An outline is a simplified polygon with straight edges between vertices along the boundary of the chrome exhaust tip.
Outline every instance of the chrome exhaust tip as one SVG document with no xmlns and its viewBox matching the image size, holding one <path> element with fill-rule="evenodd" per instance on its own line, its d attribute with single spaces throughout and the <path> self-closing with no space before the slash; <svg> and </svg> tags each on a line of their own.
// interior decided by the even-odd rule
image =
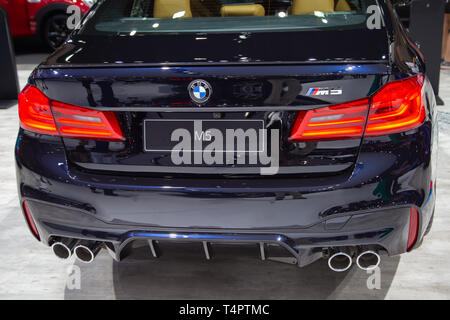
<svg viewBox="0 0 450 320">
<path fill-rule="evenodd" d="M 75 239 L 65 238 L 61 238 L 63 239 L 57 239 L 51 246 L 53 253 L 59 258 L 65 260 L 69 259 L 72 255 L 73 251 L 73 249 L 79 241 Z"/>
<path fill-rule="evenodd" d="M 341 251 L 334 253 L 328 260 L 328 265 L 330 269 L 336 272 L 343 272 L 348 270 L 352 265 L 352 257 L 347 253 Z"/>
<path fill-rule="evenodd" d="M 372 270 L 378 267 L 381 261 L 381 257 L 380 256 L 376 251 L 371 250 L 367 250 L 360 253 L 357 257 L 356 262 L 359 268 L 366 271 L 371 270 Z"/>
<path fill-rule="evenodd" d="M 80 261 L 84 263 L 90 263 L 95 259 L 96 255 L 100 252 L 101 248 L 101 243 L 97 242 L 83 242 L 81 243 L 75 247 L 74 251 L 76 258 Z"/>
</svg>

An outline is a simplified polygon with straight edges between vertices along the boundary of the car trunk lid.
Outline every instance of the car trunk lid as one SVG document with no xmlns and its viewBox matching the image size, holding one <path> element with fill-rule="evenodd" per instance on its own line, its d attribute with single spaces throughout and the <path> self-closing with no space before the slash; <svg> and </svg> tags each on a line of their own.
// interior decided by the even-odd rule
<svg viewBox="0 0 450 320">
<path fill-rule="evenodd" d="M 352 40 L 352 56 L 348 54 L 347 44 L 339 45 L 334 39 L 334 31 L 320 31 L 321 38 L 309 31 L 280 33 L 275 37 L 262 33 L 251 34 L 245 46 L 235 40 L 240 34 L 209 35 L 206 40 L 197 40 L 186 34 L 177 41 L 185 50 L 173 52 L 164 60 L 161 53 L 168 51 L 163 44 L 174 39 L 171 35 L 135 38 L 125 37 L 114 42 L 107 38 L 94 43 L 88 39 L 74 39 L 49 58 L 35 73 L 36 83 L 50 99 L 82 107 L 104 111 L 113 111 L 118 119 L 126 141 L 110 141 L 64 138 L 68 159 L 72 163 L 87 170 L 164 175 L 202 174 L 207 175 L 257 175 L 265 164 L 249 162 L 250 152 L 244 153 L 245 161 L 238 162 L 239 154 L 233 156 L 234 161 L 227 164 L 225 151 L 222 163 L 195 163 L 195 151 L 191 156 L 191 161 L 178 164 L 173 161 L 174 144 L 167 141 L 158 142 L 158 132 L 154 131 L 149 135 L 146 126 L 160 127 L 161 140 L 169 140 L 171 132 L 164 132 L 165 128 L 180 124 L 180 128 L 189 129 L 194 137 L 195 126 L 202 125 L 200 133 L 205 134 L 209 129 L 220 125 L 224 131 L 229 123 L 235 129 L 251 126 L 258 132 L 261 124 L 270 133 L 277 129 L 278 174 L 303 175 L 324 175 L 351 171 L 356 161 L 361 139 L 295 142 L 288 140 L 299 111 L 342 103 L 368 97 L 384 83 L 390 71 L 387 59 L 387 41 L 385 32 L 368 32 L 369 37 L 359 30 L 343 30 L 361 41 Z M 210 99 L 202 104 L 195 103 L 189 94 L 189 85 L 196 80 L 206 81 L 213 89 Z M 149 41 L 145 48 L 153 48 L 150 53 L 143 50 L 124 50 L 127 43 L 137 49 L 144 38 Z M 331 50 L 320 50 L 322 41 L 337 45 Z M 223 51 L 204 44 L 222 43 Z M 200 150 L 204 150 L 210 142 L 202 138 Z M 155 138 L 152 149 L 148 147 L 146 139 Z M 273 144 L 268 134 L 267 156 Z M 368 47 L 375 41 L 386 45 Z M 197 60 L 203 56 L 208 56 L 207 63 Z M 343 41 L 349 38 L 340 34 L 339 39 Z M 262 41 L 265 37 L 275 42 Z M 101 45 L 105 50 L 97 51 Z M 298 40 L 294 48 L 295 36 Z M 299 50 L 298 42 L 303 44 Z M 167 126 L 160 124 L 165 120 Z"/>
</svg>

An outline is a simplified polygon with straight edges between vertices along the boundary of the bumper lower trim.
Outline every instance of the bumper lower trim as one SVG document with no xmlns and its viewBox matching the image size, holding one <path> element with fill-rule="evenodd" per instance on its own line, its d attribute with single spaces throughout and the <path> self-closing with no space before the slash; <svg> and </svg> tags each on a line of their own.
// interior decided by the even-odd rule
<svg viewBox="0 0 450 320">
<path fill-rule="evenodd" d="M 246 244 L 253 243 L 259 245 L 261 260 L 269 260 L 293 264 L 293 261 L 300 266 L 300 252 L 294 248 L 295 242 L 291 239 L 285 236 L 276 234 L 236 234 L 214 233 L 197 233 L 185 232 L 181 233 L 165 232 L 150 232 L 138 231 L 127 233 L 124 237 L 124 239 L 118 247 L 115 253 L 115 258 L 121 261 L 121 254 L 125 247 L 131 242 L 137 240 L 147 240 L 153 257 L 158 258 L 159 256 L 157 245 L 159 241 L 191 242 L 197 242 L 202 244 L 206 259 L 211 261 L 212 257 L 211 243 L 241 243 Z M 267 244 L 279 246 L 285 249 L 292 257 L 266 257 L 265 247 Z"/>
</svg>

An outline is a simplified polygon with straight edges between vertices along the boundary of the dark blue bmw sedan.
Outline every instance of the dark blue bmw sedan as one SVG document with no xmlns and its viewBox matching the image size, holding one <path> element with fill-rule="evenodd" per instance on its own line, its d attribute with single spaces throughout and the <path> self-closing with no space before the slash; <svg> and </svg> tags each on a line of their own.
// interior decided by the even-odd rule
<svg viewBox="0 0 450 320">
<path fill-rule="evenodd" d="M 324 257 L 333 271 L 346 271 L 354 264 L 365 270 L 377 267 L 382 256 L 398 255 L 418 247 L 432 224 L 435 202 L 437 127 L 434 93 L 425 73 L 424 58 L 406 34 L 387 0 L 100 0 L 90 10 L 67 41 L 34 70 L 19 98 L 20 129 L 15 150 L 19 197 L 26 221 L 33 235 L 63 259 L 74 256 L 86 263 L 93 261 L 100 250 L 108 250 L 116 260 L 123 260 L 135 247 L 148 246 L 149 258 L 170 253 L 170 248 L 181 243 L 195 247 L 209 260 L 224 246 L 251 246 L 261 259 L 290 263 L 302 267 Z"/>
</svg>

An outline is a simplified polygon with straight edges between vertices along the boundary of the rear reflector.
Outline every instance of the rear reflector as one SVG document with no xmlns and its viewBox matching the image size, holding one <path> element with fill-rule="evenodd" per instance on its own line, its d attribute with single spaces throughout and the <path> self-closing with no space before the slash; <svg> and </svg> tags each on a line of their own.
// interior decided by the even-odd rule
<svg viewBox="0 0 450 320">
<path fill-rule="evenodd" d="M 359 138 L 363 136 L 379 136 L 408 131 L 421 125 L 425 119 L 425 110 L 422 91 L 424 78 L 421 74 L 410 78 L 388 83 L 370 98 L 332 106 L 299 112 L 290 137 L 290 141 L 321 140 Z"/>
<path fill-rule="evenodd" d="M 419 223 L 419 214 L 416 208 L 411 208 L 410 215 L 410 221 L 408 239 L 407 245 L 407 249 L 408 251 L 412 248 L 416 241 L 417 240 Z"/>
<path fill-rule="evenodd" d="M 23 201 L 22 206 L 23 206 L 23 210 L 25 214 L 26 219 L 31 231 L 38 240 L 40 240 L 40 237 L 36 226 L 30 211 L 26 203 L 26 201 Z"/>
<path fill-rule="evenodd" d="M 63 136 L 64 137 L 111 140 L 111 141 L 124 140 L 119 124 L 113 112 L 102 112 L 70 105 L 55 101 L 50 101 L 40 90 L 33 86 L 29 85 L 19 94 L 19 115 L 22 127 L 27 130 L 38 133 Z"/>
</svg>

